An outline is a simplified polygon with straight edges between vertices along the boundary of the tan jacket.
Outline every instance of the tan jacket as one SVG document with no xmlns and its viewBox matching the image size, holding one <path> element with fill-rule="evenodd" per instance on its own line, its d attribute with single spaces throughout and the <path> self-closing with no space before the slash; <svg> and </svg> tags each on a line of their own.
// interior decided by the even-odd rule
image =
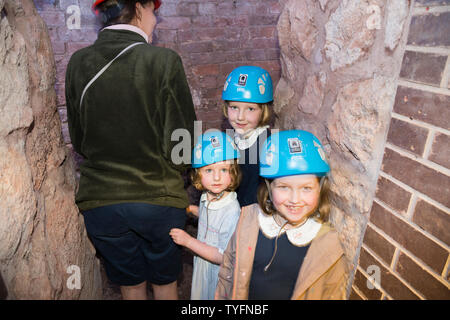
<svg viewBox="0 0 450 320">
<path fill-rule="evenodd" d="M 337 233 L 329 224 L 325 222 L 311 243 L 301 267 L 291 299 L 310 300 L 333 300 L 346 299 L 347 266 Z M 258 213 L 258 205 L 254 204 L 243 208 L 236 230 L 232 237 L 224 254 L 224 259 L 219 272 L 219 279 L 215 295 L 215 299 L 222 299 L 243 300 L 248 298 L 248 294 L 256 245 L 258 236 L 259 225 L 257 217 Z"/>
</svg>

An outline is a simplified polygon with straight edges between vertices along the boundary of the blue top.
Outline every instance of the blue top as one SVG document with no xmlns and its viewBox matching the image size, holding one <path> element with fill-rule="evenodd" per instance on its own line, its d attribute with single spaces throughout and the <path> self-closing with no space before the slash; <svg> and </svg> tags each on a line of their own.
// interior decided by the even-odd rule
<svg viewBox="0 0 450 320">
<path fill-rule="evenodd" d="M 259 175 L 260 151 L 267 137 L 270 136 L 270 131 L 267 126 L 256 130 L 254 136 L 245 140 L 241 140 L 235 136 L 235 142 L 237 147 L 240 152 L 239 164 L 240 166 L 242 177 L 241 182 L 236 191 L 238 200 L 241 208 L 252 204 L 257 203 L 257 192 L 259 184 L 263 180 Z"/>
<path fill-rule="evenodd" d="M 310 244 L 303 246 L 295 246 L 289 240 L 286 233 L 283 233 L 278 239 L 276 255 L 272 263 L 265 273 L 264 269 L 269 263 L 274 252 L 275 242 L 276 238 L 269 239 L 264 235 L 260 229 L 259 231 L 249 289 L 248 300 L 288 300 L 291 298 L 300 269 Z"/>
</svg>

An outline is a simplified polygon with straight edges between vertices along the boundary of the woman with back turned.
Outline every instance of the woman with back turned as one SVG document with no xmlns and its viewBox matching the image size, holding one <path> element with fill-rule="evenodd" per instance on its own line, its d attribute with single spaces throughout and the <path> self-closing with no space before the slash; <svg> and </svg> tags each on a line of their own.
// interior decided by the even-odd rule
<svg viewBox="0 0 450 320">
<path fill-rule="evenodd" d="M 188 198 L 183 186 L 182 173 L 190 164 L 175 164 L 171 157 L 171 151 L 176 142 L 171 141 L 171 133 L 178 128 L 186 129 L 193 136 L 195 114 L 192 99 L 181 60 L 178 54 L 169 49 L 156 47 L 151 45 L 153 31 L 156 25 L 155 11 L 161 4 L 159 0 L 97 0 L 92 8 L 104 24 L 95 43 L 74 53 L 68 65 L 66 75 L 66 99 L 70 134 L 74 150 L 85 158 L 80 168 L 80 184 L 75 200 L 83 214 L 88 234 L 98 252 L 104 259 L 106 273 L 110 280 L 119 285 L 124 299 L 147 299 L 147 281 L 152 284 L 155 299 L 177 299 L 177 277 L 182 270 L 181 249 L 170 239 L 169 232 L 172 228 L 183 228 Z"/>
</svg>

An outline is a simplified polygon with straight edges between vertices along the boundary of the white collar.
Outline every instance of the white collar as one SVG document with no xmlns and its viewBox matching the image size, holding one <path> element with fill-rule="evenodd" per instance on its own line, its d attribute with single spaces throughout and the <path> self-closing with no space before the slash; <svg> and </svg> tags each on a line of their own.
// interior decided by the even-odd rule
<svg viewBox="0 0 450 320">
<path fill-rule="evenodd" d="M 317 222 L 314 218 L 310 217 L 304 224 L 296 228 L 286 230 L 282 230 L 281 234 L 286 233 L 289 240 L 293 245 L 298 246 L 304 246 L 310 243 L 315 237 L 323 224 Z M 259 207 L 258 220 L 261 230 L 265 236 L 271 239 L 277 236 L 279 232 L 281 227 L 277 224 L 272 215 L 268 215 L 263 212 Z"/>
<path fill-rule="evenodd" d="M 201 195 L 200 202 L 204 202 L 205 207 L 209 206 L 208 207 L 208 209 L 215 210 L 221 209 L 237 199 L 237 195 L 236 192 L 229 192 L 229 194 L 222 198 L 217 201 L 211 201 L 211 202 L 207 200 L 207 192 L 205 192 Z"/>
<path fill-rule="evenodd" d="M 259 135 L 266 130 L 270 126 L 266 125 L 268 126 L 259 127 L 255 129 L 250 133 L 248 137 L 242 138 L 242 136 L 236 132 L 235 131 L 234 137 L 234 141 L 236 145 L 240 150 L 244 150 L 250 148 L 256 141 Z"/>
<path fill-rule="evenodd" d="M 129 24 L 117 24 L 115 25 L 109 26 L 102 29 L 102 31 L 107 29 L 116 30 L 126 30 L 134 32 L 139 34 L 143 37 L 148 44 L 148 35 L 141 29 L 133 25 Z"/>
</svg>

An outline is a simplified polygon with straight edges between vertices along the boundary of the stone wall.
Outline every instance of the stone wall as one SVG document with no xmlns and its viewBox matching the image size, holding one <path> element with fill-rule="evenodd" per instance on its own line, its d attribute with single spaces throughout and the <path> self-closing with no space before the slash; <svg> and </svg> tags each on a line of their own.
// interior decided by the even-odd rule
<svg viewBox="0 0 450 320">
<path fill-rule="evenodd" d="M 52 49 L 45 24 L 37 13 L 32 0 L 0 0 L 0 200 L 0 297 L 11 299 L 95 299 L 101 297 L 101 281 L 99 264 L 93 248 L 87 238 L 82 217 L 74 203 L 75 179 L 75 168 L 72 156 L 64 144 L 61 133 L 61 124 L 56 107 L 55 82 L 55 68 Z"/>
<path fill-rule="evenodd" d="M 276 90 L 275 103 L 279 118 L 276 126 L 285 129 L 302 129 L 312 131 L 324 144 L 331 164 L 332 208 L 331 221 L 339 232 L 350 266 L 355 270 L 361 241 L 371 210 L 395 95 L 397 80 L 404 50 L 404 43 L 410 7 L 408 0 L 389 1 L 383 0 L 319 0 L 286 0 L 281 2 L 283 8 L 278 24 L 281 55 L 282 75 Z M 352 281 L 350 276 L 349 289 Z"/>
<path fill-rule="evenodd" d="M 449 287 L 450 203 L 450 109 L 450 88 L 449 84 L 450 68 L 450 1 L 435 1 L 417 0 L 414 4 L 405 53 L 403 57 L 395 100 L 375 196 L 360 252 L 359 260 L 351 295 L 351 299 L 450 299 Z"/>
<path fill-rule="evenodd" d="M 154 33 L 153 44 L 173 49 L 181 55 L 191 90 L 198 119 L 204 121 L 204 129 L 227 127 L 221 109 L 221 93 L 226 76 L 231 70 L 240 65 L 256 65 L 266 68 L 272 76 L 276 85 L 280 75 L 279 51 L 276 24 L 281 10 L 278 0 L 232 0 L 228 1 L 212 0 L 164 0 L 158 12 L 158 23 Z M 35 0 L 38 11 L 47 25 L 54 50 L 57 70 L 56 88 L 58 100 L 58 107 L 63 123 L 64 140 L 70 145 L 70 139 L 67 126 L 64 91 L 64 76 L 68 60 L 74 51 L 91 44 L 95 41 L 100 25 L 91 10 L 94 0 Z"/>
</svg>

